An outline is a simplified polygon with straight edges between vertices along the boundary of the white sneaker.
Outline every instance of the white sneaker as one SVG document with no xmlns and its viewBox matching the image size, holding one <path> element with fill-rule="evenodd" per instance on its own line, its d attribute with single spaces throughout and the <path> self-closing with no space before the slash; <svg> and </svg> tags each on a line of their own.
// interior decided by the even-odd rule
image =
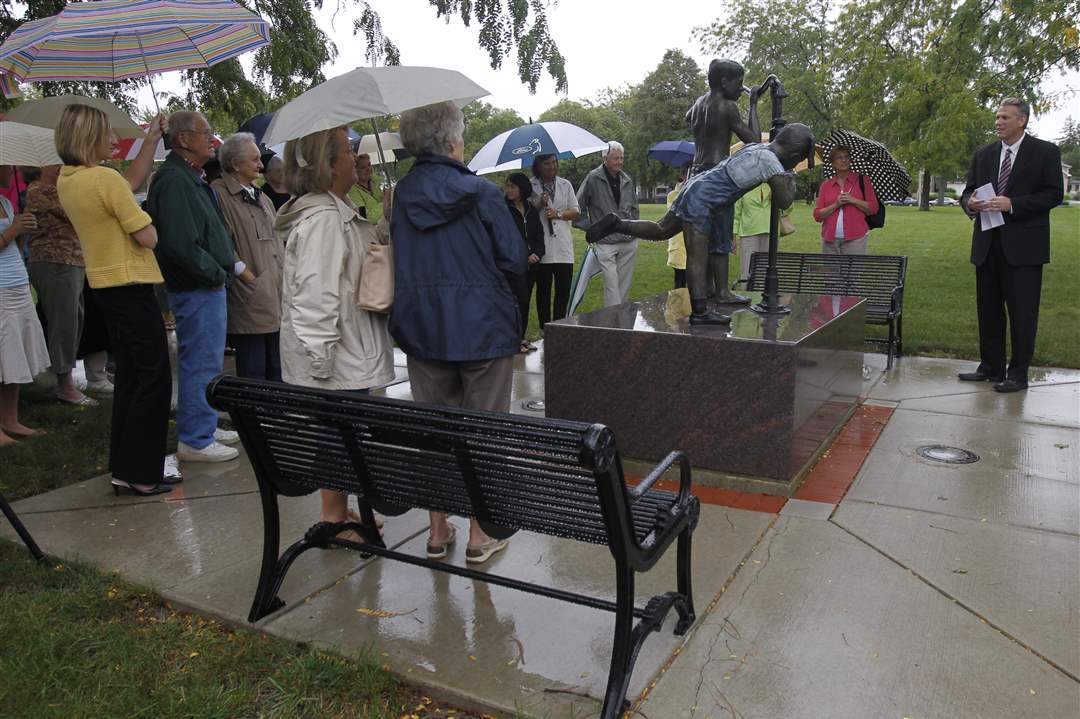
<svg viewBox="0 0 1080 719">
<path fill-rule="evenodd" d="M 163 481 L 167 483 L 176 483 L 183 480 L 179 465 L 179 460 L 176 454 L 170 454 L 165 457 L 164 462 Z"/>
<path fill-rule="evenodd" d="M 114 384 L 104 379 L 103 381 L 87 382 L 86 390 L 97 394 L 110 395 L 114 394 Z"/>
<path fill-rule="evenodd" d="M 227 430 L 220 428 L 216 428 L 214 434 L 214 441 L 221 444 L 230 445 L 236 444 L 240 441 L 238 433 L 235 431 Z"/>
<path fill-rule="evenodd" d="M 222 462 L 234 459 L 240 454 L 235 448 L 228 447 L 217 442 L 213 442 L 204 448 L 198 449 L 189 446 L 182 442 L 178 442 L 178 447 L 176 455 L 180 460 L 187 462 Z"/>
</svg>

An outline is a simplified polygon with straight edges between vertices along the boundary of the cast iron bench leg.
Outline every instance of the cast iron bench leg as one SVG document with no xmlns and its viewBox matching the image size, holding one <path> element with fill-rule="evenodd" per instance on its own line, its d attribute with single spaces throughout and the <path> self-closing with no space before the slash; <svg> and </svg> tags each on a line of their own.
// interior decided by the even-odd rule
<svg viewBox="0 0 1080 719">
<path fill-rule="evenodd" d="M 691 542 L 693 526 L 689 526 L 680 533 L 677 542 L 677 586 L 678 592 L 683 598 L 683 605 L 676 604 L 676 608 L 679 613 L 679 620 L 675 628 L 674 633 L 679 636 L 684 635 L 694 623 L 696 616 L 693 601 L 691 574 Z"/>
<path fill-rule="evenodd" d="M 48 563 L 47 557 L 37 544 L 29 532 L 10 506 L 4 497 L 0 494 L 0 509 L 7 518 L 36 561 L 44 565 Z"/>
<path fill-rule="evenodd" d="M 895 319 L 890 319 L 888 323 L 889 333 L 887 347 L 887 370 L 891 369 L 893 362 L 893 353 L 896 335 L 895 332 L 896 328 Z"/>
<path fill-rule="evenodd" d="M 283 577 L 277 577 L 278 555 L 280 544 L 280 522 L 277 495 L 266 487 L 262 487 L 260 492 L 263 514 L 264 529 L 263 552 L 259 580 L 251 610 L 247 620 L 253 623 L 284 605 L 282 601 L 275 595 Z"/>
<path fill-rule="evenodd" d="M 634 655 L 632 638 L 634 617 L 634 571 L 624 562 L 619 562 L 616 569 L 617 579 L 617 592 L 614 635 L 607 687 L 601 715 L 602 719 L 618 719 L 627 708 L 625 696 Z"/>
</svg>

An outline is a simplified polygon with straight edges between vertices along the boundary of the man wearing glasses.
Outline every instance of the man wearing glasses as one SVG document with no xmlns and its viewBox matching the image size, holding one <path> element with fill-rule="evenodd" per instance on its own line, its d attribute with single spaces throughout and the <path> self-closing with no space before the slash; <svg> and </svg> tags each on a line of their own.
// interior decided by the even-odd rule
<svg viewBox="0 0 1080 719">
<path fill-rule="evenodd" d="M 181 461 L 221 462 L 236 458 L 238 450 L 225 445 L 237 442 L 237 433 L 217 428 L 218 415 L 204 397 L 209 380 L 221 373 L 226 336 L 226 285 L 246 268 L 236 260 L 234 246 L 213 190 L 204 179 L 203 166 L 214 157 L 213 132 L 201 113 L 181 111 L 170 115 L 168 135 L 171 151 L 153 179 L 147 197 L 147 209 L 159 234 L 155 254 L 163 275 L 171 309 L 175 315 L 178 350 L 177 455 Z"/>
</svg>

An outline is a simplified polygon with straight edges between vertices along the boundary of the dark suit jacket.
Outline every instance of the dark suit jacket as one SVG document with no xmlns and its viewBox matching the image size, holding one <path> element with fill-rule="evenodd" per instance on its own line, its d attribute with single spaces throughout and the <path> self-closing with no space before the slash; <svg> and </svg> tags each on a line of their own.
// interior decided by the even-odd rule
<svg viewBox="0 0 1080 719">
<path fill-rule="evenodd" d="M 1010 266 L 1042 265 L 1049 262 L 1050 246 L 1049 211 L 1062 202 L 1064 189 L 1059 148 L 1052 143 L 1027 135 L 1018 149 L 1006 188 L 1000 194 L 1010 198 L 1013 209 L 1011 213 L 1003 213 L 1005 224 L 999 228 L 1004 256 Z M 971 216 L 967 203 L 975 189 L 987 183 L 994 184 L 997 180 L 1000 162 L 1001 142 L 997 141 L 979 149 L 974 155 L 961 200 L 962 207 Z M 992 231 L 981 231 L 977 213 L 973 213 L 974 220 L 971 262 L 978 266 L 984 262 L 990 250 Z"/>
</svg>

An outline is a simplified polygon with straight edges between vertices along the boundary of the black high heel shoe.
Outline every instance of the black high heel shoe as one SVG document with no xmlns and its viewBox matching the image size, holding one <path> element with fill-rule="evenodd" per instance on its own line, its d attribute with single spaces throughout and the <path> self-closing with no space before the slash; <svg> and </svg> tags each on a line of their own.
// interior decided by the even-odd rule
<svg viewBox="0 0 1080 719">
<path fill-rule="evenodd" d="M 150 490 L 143 490 L 127 482 L 112 478 L 111 483 L 114 492 L 114 496 L 120 496 L 120 489 L 125 489 L 139 496 L 149 496 L 171 492 L 173 488 L 163 482 L 153 486 Z"/>
</svg>

